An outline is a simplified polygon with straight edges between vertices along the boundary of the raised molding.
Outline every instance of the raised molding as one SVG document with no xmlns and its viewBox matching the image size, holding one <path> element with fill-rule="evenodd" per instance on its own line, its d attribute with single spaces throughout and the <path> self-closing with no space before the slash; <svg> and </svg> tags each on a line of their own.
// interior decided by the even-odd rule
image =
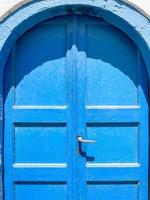
<svg viewBox="0 0 150 200">
<path fill-rule="evenodd" d="M 0 0 L 0 21 L 1 21 L 15 11 L 22 6 L 28 3 L 33 1 L 34 3 L 34 0 Z M 119 0 L 122 1 L 126 2 L 135 8 L 144 15 L 150 19 L 150 0 Z M 53 0 L 47 0 L 50 1 L 55 1 Z M 108 1 L 110 0 L 105 0 Z M 35 0 L 37 1 L 39 0 Z M 67 0 L 66 1 L 67 3 Z"/>
</svg>

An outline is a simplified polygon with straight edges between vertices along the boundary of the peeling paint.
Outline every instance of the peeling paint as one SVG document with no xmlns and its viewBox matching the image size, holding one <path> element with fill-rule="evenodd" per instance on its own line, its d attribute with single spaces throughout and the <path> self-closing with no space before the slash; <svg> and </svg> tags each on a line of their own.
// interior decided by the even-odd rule
<svg viewBox="0 0 150 200">
<path fill-rule="evenodd" d="M 12 4 L 9 0 L 0 0 L 1 2 L 0 17 L 0 21 L 1 21 L 14 12 L 21 7 L 31 2 L 43 2 L 41 3 L 45 4 L 49 3 L 54 6 L 57 4 L 61 4 L 64 2 L 61 0 L 19 0 L 21 1 L 17 0 L 12 1 Z M 150 18 L 150 9 L 148 10 L 145 8 L 150 7 L 150 3 L 149 0 L 145 0 L 141 2 L 140 0 L 116 0 L 116 2 L 118 1 L 121 6 L 122 1 L 123 2 L 127 2 L 130 6 L 131 5 L 140 12 L 144 14 L 148 17 Z M 103 4 L 104 9 L 105 8 L 107 3 L 108 2 L 112 0 L 100 0 L 102 1 L 96 0 L 87 0 L 85 1 L 83 0 L 79 2 L 82 4 L 82 3 L 93 4 Z M 70 0 L 66 0 L 65 3 L 66 4 L 70 4 L 71 2 Z M 74 0 L 74 4 L 75 3 L 78 1 Z M 115 6 L 119 8 L 119 5 L 117 5 Z M 146 6 L 144 6 L 144 4 L 145 2 Z M 8 4 L 7 2 L 8 1 Z"/>
</svg>

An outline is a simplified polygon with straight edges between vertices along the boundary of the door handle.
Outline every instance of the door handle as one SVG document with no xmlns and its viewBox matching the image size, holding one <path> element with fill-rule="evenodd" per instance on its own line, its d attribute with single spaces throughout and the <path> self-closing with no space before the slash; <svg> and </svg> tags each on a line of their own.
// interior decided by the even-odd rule
<svg viewBox="0 0 150 200">
<path fill-rule="evenodd" d="M 91 140 L 83 139 L 82 136 L 77 136 L 77 141 L 81 143 L 95 143 L 96 141 L 95 140 Z"/>
</svg>

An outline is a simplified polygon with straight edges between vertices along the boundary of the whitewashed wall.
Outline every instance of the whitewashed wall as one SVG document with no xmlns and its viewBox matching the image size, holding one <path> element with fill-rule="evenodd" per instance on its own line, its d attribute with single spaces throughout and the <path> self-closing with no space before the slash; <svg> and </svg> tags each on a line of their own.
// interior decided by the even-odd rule
<svg viewBox="0 0 150 200">
<path fill-rule="evenodd" d="M 12 12 L 22 5 L 27 3 L 28 2 L 33 1 L 31 0 L 0 0 L 0 20 L 4 19 L 7 16 Z M 150 19 L 150 0 L 121 0 L 124 1 L 128 2 L 131 5 L 133 6 L 145 15 Z"/>
</svg>

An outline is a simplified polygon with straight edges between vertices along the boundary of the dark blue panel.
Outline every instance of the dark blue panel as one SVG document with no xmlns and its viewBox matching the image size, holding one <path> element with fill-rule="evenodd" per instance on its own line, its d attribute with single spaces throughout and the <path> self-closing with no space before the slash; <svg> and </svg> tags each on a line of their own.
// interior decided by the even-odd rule
<svg viewBox="0 0 150 200">
<path fill-rule="evenodd" d="M 39 26 L 38 26 L 27 33 L 20 38 L 16 45 L 16 50 L 15 54 L 16 59 L 15 64 L 16 68 L 15 83 L 16 87 L 15 92 L 15 104 L 18 105 L 62 105 L 66 104 L 66 46 L 67 28 L 65 24 L 60 25 L 50 24 L 51 23 Z"/>
<path fill-rule="evenodd" d="M 86 37 L 87 65 L 87 95 L 86 99 L 88 105 L 137 105 L 137 84 L 138 86 L 137 79 L 138 79 L 137 74 L 138 69 L 137 64 L 137 52 L 136 48 L 133 44 L 128 37 L 115 28 L 107 24 L 100 24 L 96 23 L 92 25 L 86 25 L 85 30 L 86 28 Z"/>
</svg>

